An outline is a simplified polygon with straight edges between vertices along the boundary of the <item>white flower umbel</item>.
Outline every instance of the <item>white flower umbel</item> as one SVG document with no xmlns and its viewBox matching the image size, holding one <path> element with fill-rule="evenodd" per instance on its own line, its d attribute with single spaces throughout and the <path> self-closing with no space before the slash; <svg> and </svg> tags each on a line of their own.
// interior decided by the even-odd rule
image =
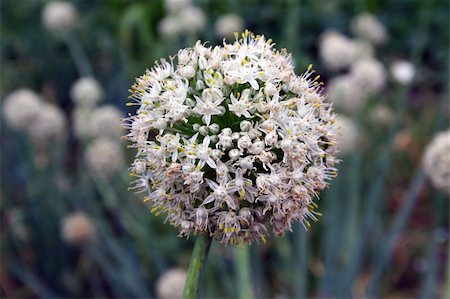
<svg viewBox="0 0 450 299">
<path fill-rule="evenodd" d="M 379 20 L 374 16 L 368 13 L 363 14 L 359 15 L 354 18 L 351 23 L 351 29 L 354 34 L 360 38 L 364 39 L 370 42 L 375 45 L 381 44 L 386 41 L 387 37 L 387 33 L 385 28 L 383 24 L 379 22 Z"/>
<path fill-rule="evenodd" d="M 61 232 L 63 240 L 72 245 L 80 245 L 84 243 L 88 242 L 92 240 L 95 234 L 95 227 L 92 219 L 84 213 L 80 212 L 75 212 L 64 217 L 62 223 Z"/>
<path fill-rule="evenodd" d="M 181 34 L 182 30 L 179 18 L 177 16 L 169 15 L 167 16 L 166 16 L 159 22 L 158 27 L 159 34 L 163 37 L 168 39 L 173 38 Z"/>
<path fill-rule="evenodd" d="M 96 106 L 103 98 L 104 94 L 103 90 L 101 86 L 97 80 L 91 77 L 82 77 L 75 82 L 71 88 L 71 95 L 73 102 L 80 107 L 91 108 Z"/>
<path fill-rule="evenodd" d="M 86 108 L 82 107 L 75 107 L 75 108 L 72 112 L 72 119 L 73 129 L 76 136 L 82 140 L 86 140 L 90 138 L 92 136 L 91 127 L 91 123 L 93 116 L 93 110 L 91 109 Z"/>
<path fill-rule="evenodd" d="M 177 13 L 186 8 L 192 5 L 192 0 L 164 0 L 164 5 L 166 9 L 169 13 Z"/>
<path fill-rule="evenodd" d="M 425 172 L 434 186 L 439 189 L 448 194 L 450 194 L 450 128 L 449 130 L 439 133 L 434 137 L 430 143 L 426 148 L 423 158 L 423 164 Z"/>
<path fill-rule="evenodd" d="M 171 269 L 164 272 L 158 279 L 156 283 L 156 291 L 158 299 L 174 299 L 183 297 L 183 291 L 187 275 L 186 270 L 179 268 Z"/>
<path fill-rule="evenodd" d="M 349 75 L 341 75 L 337 76 L 330 81 L 327 88 L 328 98 L 334 105 L 335 109 L 349 113 L 354 113 L 360 110 L 367 100 L 367 92 L 363 90 L 353 77 Z"/>
<path fill-rule="evenodd" d="M 196 6 L 188 6 L 180 12 L 179 16 L 182 21 L 182 25 L 187 33 L 195 33 L 201 30 L 205 27 L 206 23 L 206 17 L 203 11 L 203 10 Z"/>
<path fill-rule="evenodd" d="M 356 125 L 353 120 L 349 118 L 342 115 L 338 115 L 335 119 L 336 127 L 338 127 L 338 144 L 340 151 L 340 155 L 345 155 L 354 152 L 356 148 L 358 140 L 359 132 L 358 134 L 358 129 Z"/>
<path fill-rule="evenodd" d="M 38 114 L 32 126 L 27 129 L 32 139 L 39 142 L 44 142 L 52 140 L 56 140 L 64 136 L 65 129 L 67 124 L 66 117 L 63 111 L 57 106 L 46 103 L 42 103 L 38 112 Z"/>
<path fill-rule="evenodd" d="M 90 144 L 88 146 L 85 153 L 85 160 L 89 169 L 93 175 L 97 175 L 103 177 L 111 177 L 116 174 L 120 170 L 123 165 L 123 152 L 120 144 L 115 140 L 106 137 L 102 137 L 95 140 Z"/>
<path fill-rule="evenodd" d="M 158 27 L 159 34 L 164 38 L 171 39 L 181 35 L 192 34 L 196 33 L 204 28 L 206 24 L 206 17 L 203 11 L 198 7 L 191 5 L 185 1 L 167 1 L 172 3 L 167 5 L 173 6 L 173 9 L 169 9 L 169 14 L 167 15 L 159 22 Z"/>
<path fill-rule="evenodd" d="M 125 120 L 129 133 L 125 136 L 138 151 L 131 170 L 136 178 L 131 189 L 146 193 L 145 199 L 152 207 L 154 213 L 167 212 L 167 221 L 180 229 L 180 235 L 209 234 L 221 243 L 232 244 L 265 240 L 270 226 L 275 234 L 281 234 L 292 228 L 292 222 L 299 221 L 307 228 L 310 220 L 317 220 L 315 200 L 320 192 L 336 174 L 335 163 L 337 130 L 334 124 L 334 114 L 330 104 L 324 101 L 321 84 L 311 67 L 301 76 L 295 75 L 291 55 L 284 50 L 277 51 L 271 41 L 246 31 L 239 40 L 212 48 L 197 42 L 194 47 L 180 50 L 176 59 L 163 60 L 139 78 L 133 86 L 130 105 L 137 107 L 137 112 Z M 149 138 L 151 132 L 157 136 L 154 140 Z"/>
<path fill-rule="evenodd" d="M 354 41 L 336 31 L 330 30 L 324 32 L 320 38 L 319 49 L 320 57 L 322 61 L 326 67 L 332 70 L 338 70 L 343 69 L 349 66 L 355 59 L 357 49 Z"/>
<path fill-rule="evenodd" d="M 89 132 L 91 137 L 109 137 L 113 139 L 119 139 L 123 134 L 123 129 L 121 125 L 121 120 L 123 116 L 122 112 L 113 105 L 103 105 L 93 110 L 92 117 L 89 122 L 89 126 L 90 128 Z"/>
<path fill-rule="evenodd" d="M 359 85 L 361 89 L 365 90 L 367 93 L 372 94 L 380 91 L 384 88 L 386 81 L 386 71 L 382 63 L 377 60 L 373 58 L 366 58 L 358 61 L 352 65 L 350 75 L 354 78 L 354 82 Z"/>
<path fill-rule="evenodd" d="M 375 126 L 388 126 L 392 124 L 394 122 L 395 118 L 395 114 L 392 110 L 392 109 L 387 106 L 383 104 L 379 104 L 370 109 L 370 116 L 371 120 Z"/>
<path fill-rule="evenodd" d="M 3 115 L 6 123 L 11 129 L 18 130 L 25 130 L 32 126 L 39 113 L 40 108 L 42 104 L 39 95 L 31 90 L 23 88 L 15 91 L 6 96 L 3 103 Z"/>
<path fill-rule="evenodd" d="M 401 84 L 406 84 L 411 83 L 414 78 L 415 74 L 415 70 L 414 66 L 411 62 L 403 60 L 399 60 L 393 62 L 390 67 L 390 72 L 393 79 L 397 82 Z"/>
<path fill-rule="evenodd" d="M 355 61 L 374 57 L 375 51 L 374 47 L 369 42 L 362 40 L 356 40 L 354 41 L 355 49 Z"/>
<path fill-rule="evenodd" d="M 244 21 L 239 15 L 232 13 L 223 15 L 216 21 L 215 26 L 215 32 L 218 37 L 223 38 L 228 38 L 233 37 L 235 32 L 241 32 L 244 28 Z"/>
<path fill-rule="evenodd" d="M 49 1 L 44 8 L 42 14 L 42 21 L 45 27 L 50 31 L 56 33 L 60 33 L 66 31 L 72 27 L 77 18 L 77 13 L 76 9 L 71 2 L 67 1 Z"/>
</svg>

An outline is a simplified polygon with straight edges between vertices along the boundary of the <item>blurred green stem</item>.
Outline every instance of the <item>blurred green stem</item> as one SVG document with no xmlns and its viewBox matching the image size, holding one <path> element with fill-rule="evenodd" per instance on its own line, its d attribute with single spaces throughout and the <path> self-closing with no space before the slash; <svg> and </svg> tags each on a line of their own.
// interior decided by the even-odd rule
<svg viewBox="0 0 450 299">
<path fill-rule="evenodd" d="M 326 203 L 324 206 L 324 214 L 326 215 L 323 219 L 323 224 L 326 228 L 321 241 L 323 250 L 321 253 L 321 257 L 323 260 L 325 271 L 324 275 L 321 277 L 318 288 L 320 297 L 329 297 L 334 287 L 335 276 L 336 274 L 334 270 L 336 263 L 336 248 L 339 248 L 342 238 L 342 233 L 343 229 L 342 224 L 342 215 L 340 208 L 339 200 L 342 193 L 343 180 L 343 176 L 338 176 L 333 183 L 333 193 L 328 190 L 324 194 L 324 198 L 326 199 Z"/>
<path fill-rule="evenodd" d="M 118 212 L 119 198 L 115 191 L 113 186 L 109 180 L 105 178 L 94 176 L 92 176 L 96 186 L 102 197 L 106 208 L 116 212 L 120 222 L 135 238 L 137 242 L 143 242 L 146 247 L 153 248 L 152 254 L 144 253 L 146 258 L 151 261 L 158 271 L 162 271 L 165 267 L 164 263 L 164 259 L 160 258 L 161 254 L 159 248 L 155 244 L 157 243 L 153 236 L 154 233 L 145 229 L 143 225 L 146 219 L 142 217 L 143 213 L 138 213 L 138 205 L 133 205 L 130 199 L 125 199 L 120 212 Z"/>
<path fill-rule="evenodd" d="M 442 298 L 449 298 L 450 296 L 450 259 L 448 259 L 447 264 L 447 268 L 446 273 L 447 271 L 445 282 L 443 294 L 441 297 Z"/>
<path fill-rule="evenodd" d="M 56 294 L 48 287 L 44 283 L 39 277 L 32 272 L 32 270 L 26 267 L 23 267 L 13 264 L 10 266 L 10 270 L 13 275 L 39 297 L 44 298 L 63 298 Z"/>
<path fill-rule="evenodd" d="M 375 265 L 373 275 L 368 287 L 367 294 L 369 298 L 378 297 L 378 293 L 383 273 L 386 266 L 389 261 L 401 232 L 406 224 L 418 198 L 419 192 L 423 185 L 424 179 L 424 174 L 420 168 L 415 175 L 408 189 L 409 191 L 400 210 L 396 215 L 393 225 L 388 235 L 387 241 L 382 243 L 386 244 L 381 249 L 380 254 Z"/>
<path fill-rule="evenodd" d="M 92 76 L 93 74 L 92 67 L 82 46 L 76 35 L 70 32 L 64 35 L 64 40 L 67 46 L 76 66 L 78 71 L 81 76 Z"/>
<path fill-rule="evenodd" d="M 367 211 L 364 216 L 365 220 L 362 229 L 363 236 L 358 241 L 351 256 L 355 256 L 347 269 L 347 273 L 343 276 L 346 281 L 345 286 L 347 292 L 346 296 L 350 296 L 348 292 L 361 267 L 363 259 L 363 253 L 367 244 L 368 236 L 374 237 L 374 231 L 372 228 L 376 224 L 376 217 L 380 215 L 379 211 L 381 202 L 380 199 L 384 192 L 385 182 L 392 159 L 392 151 L 395 135 L 401 127 L 402 121 L 407 108 L 407 97 L 412 85 L 406 85 L 398 88 L 398 93 L 396 107 L 396 121 L 389 131 L 387 139 L 388 140 L 387 147 L 389 150 L 380 155 L 376 161 L 375 165 L 379 165 L 377 171 L 377 177 L 369 192 L 365 210 Z M 411 60 L 417 70 L 429 35 L 427 33 L 431 18 L 431 9 L 433 0 L 422 2 L 420 17 L 418 21 L 417 32 L 418 38 L 414 48 L 412 49 Z M 379 268 L 377 264 L 376 256 L 373 265 Z M 378 246 L 380 240 L 376 241 L 374 246 Z M 369 293 L 375 292 L 373 288 Z"/>
<path fill-rule="evenodd" d="M 284 34 L 285 44 L 286 48 L 291 50 L 294 56 L 294 59 L 297 58 L 298 50 L 298 42 L 300 22 L 300 0 L 288 0 L 286 4 L 287 4 L 286 10 L 288 15 L 285 19 L 284 30 Z"/>
<path fill-rule="evenodd" d="M 306 298 L 307 291 L 308 275 L 308 240 L 307 231 L 299 224 L 297 224 L 294 230 L 293 236 L 294 258 L 294 270 L 293 274 L 294 278 L 293 297 L 296 298 Z"/>
<path fill-rule="evenodd" d="M 429 266 L 426 272 L 424 273 L 421 287 L 420 298 L 426 299 L 427 298 L 437 298 L 437 292 L 438 288 L 436 284 L 438 283 L 439 263 L 439 242 L 440 244 L 439 235 L 439 227 L 441 223 L 442 213 L 444 210 L 442 203 L 444 202 L 445 198 L 439 194 L 432 197 L 433 211 L 432 210 L 433 219 L 433 223 L 431 229 L 427 258 L 428 264 Z"/>
<path fill-rule="evenodd" d="M 236 258 L 235 260 L 236 262 L 238 284 L 239 286 L 239 298 L 244 299 L 254 298 L 253 292 L 252 283 L 250 272 L 250 264 L 249 249 L 248 245 L 244 244 L 234 249 Z"/>
<path fill-rule="evenodd" d="M 183 299 L 191 299 L 198 298 L 201 280 L 205 264 L 206 264 L 208 254 L 212 239 L 208 236 L 204 235 L 199 235 L 196 240 L 190 262 L 184 289 Z"/>
<path fill-rule="evenodd" d="M 274 258 L 271 267 L 275 271 L 275 275 L 285 284 L 285 290 L 287 294 L 291 294 L 291 290 L 296 278 L 293 274 L 292 269 L 292 255 L 293 257 L 292 249 L 292 245 L 285 236 L 280 238 L 276 238 L 275 245 L 275 251 L 277 255 L 277 258 Z M 287 272 L 286 269 L 290 269 Z"/>
<path fill-rule="evenodd" d="M 385 244 L 380 252 L 375 261 L 373 274 L 368 286 L 367 293 L 368 297 L 378 297 L 379 289 L 384 271 L 393 253 L 393 251 L 400 235 L 406 224 L 413 210 L 415 203 L 417 202 L 419 193 L 425 182 L 426 177 L 422 169 L 420 167 L 416 172 L 408 187 L 406 195 L 400 210 L 395 217 L 392 225 L 387 235 L 386 241 L 382 242 Z M 445 119 L 443 111 L 445 111 L 446 99 L 448 99 L 448 92 L 445 92 L 443 99 L 441 99 L 441 106 L 435 121 L 434 128 L 437 129 L 441 128 Z"/>
</svg>

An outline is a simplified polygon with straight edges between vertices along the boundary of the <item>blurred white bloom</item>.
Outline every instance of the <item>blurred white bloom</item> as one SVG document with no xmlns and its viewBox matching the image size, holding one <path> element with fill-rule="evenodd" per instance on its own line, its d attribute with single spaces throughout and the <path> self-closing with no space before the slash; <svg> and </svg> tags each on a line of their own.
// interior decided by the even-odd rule
<svg viewBox="0 0 450 299">
<path fill-rule="evenodd" d="M 439 189 L 448 194 L 450 194 L 450 128 L 449 130 L 436 134 L 435 136 L 426 148 L 423 158 L 423 162 L 424 170 L 427 175 L 434 186 Z"/>
<path fill-rule="evenodd" d="M 104 105 L 95 109 L 92 113 L 92 117 L 89 123 L 90 125 L 90 137 L 109 137 L 113 139 L 119 139 L 123 134 L 123 129 L 121 125 L 122 119 L 124 116 L 121 111 L 112 105 Z"/>
<path fill-rule="evenodd" d="M 66 128 L 66 118 L 64 112 L 57 106 L 46 103 L 42 103 L 39 109 L 38 114 L 32 126 L 28 127 L 28 131 L 32 139 L 38 141 L 42 142 L 47 141 L 51 139 L 57 139 L 62 137 Z"/>
<path fill-rule="evenodd" d="M 191 33 L 193 33 L 197 32 L 201 30 L 205 27 L 206 23 L 206 17 L 203 11 L 203 10 L 198 7 L 194 6 L 188 6 L 180 12 L 179 17 L 181 21 L 181 25 L 184 31 Z"/>
<path fill-rule="evenodd" d="M 394 137 L 393 149 L 398 152 L 402 152 L 404 153 L 406 152 L 411 154 L 411 151 L 414 151 L 417 146 L 417 141 L 413 134 L 412 135 L 411 130 L 405 129 L 396 134 L 395 139 Z"/>
<path fill-rule="evenodd" d="M 370 117 L 373 123 L 377 125 L 386 126 L 390 125 L 395 119 L 395 116 L 393 111 L 387 106 L 383 104 L 379 104 L 377 105 L 371 109 L 370 113 Z"/>
<path fill-rule="evenodd" d="M 358 141 L 358 135 L 359 137 L 358 129 L 356 125 L 353 120 L 347 117 L 341 115 L 337 115 L 335 119 L 335 124 L 338 129 L 339 134 L 338 139 L 338 146 L 340 150 L 340 155 L 345 155 L 355 151 Z"/>
<path fill-rule="evenodd" d="M 113 105 L 104 105 L 93 109 L 88 109 L 84 107 L 79 107 L 74 110 L 73 115 L 73 124 L 75 133 L 78 138 L 85 139 L 103 137 L 107 137 L 118 140 L 123 134 L 123 129 L 121 125 L 123 116 L 122 112 Z"/>
<path fill-rule="evenodd" d="M 104 94 L 101 86 L 97 80 L 91 77 L 82 77 L 75 82 L 71 88 L 71 97 L 75 104 L 88 108 L 92 108 L 99 102 L 103 99 Z"/>
<path fill-rule="evenodd" d="M 56 33 L 60 32 L 64 32 L 72 27 L 77 18 L 77 13 L 76 9 L 71 2 L 67 1 L 49 1 L 46 5 L 42 13 L 42 20 L 44 25 L 48 30 Z"/>
<path fill-rule="evenodd" d="M 81 212 L 75 212 L 64 217 L 62 223 L 62 238 L 68 243 L 72 245 L 80 245 L 89 241 L 91 241 L 95 234 L 95 227 L 93 221 L 90 217 L 85 214 Z"/>
<path fill-rule="evenodd" d="M 5 120 L 9 127 L 16 130 L 23 130 L 28 128 L 32 125 L 36 118 L 39 113 L 39 110 L 42 104 L 39 95 L 32 91 L 28 89 L 19 89 L 7 95 L 4 101 L 3 106 L 3 113 Z"/>
<path fill-rule="evenodd" d="M 130 188 L 146 194 L 145 199 L 156 213 L 165 212 L 169 222 L 180 230 L 180 235 L 209 234 L 221 243 L 234 245 L 240 243 L 264 242 L 270 227 L 277 236 L 291 230 L 293 222 L 301 222 L 307 229 L 310 219 L 317 220 L 314 201 L 319 193 L 336 174 L 335 160 L 337 135 L 331 103 L 325 102 L 319 78 L 311 66 L 301 75 L 295 74 L 291 55 L 284 51 L 277 51 L 272 42 L 245 30 L 240 39 L 222 46 L 206 47 L 199 40 L 193 47 L 179 50 L 176 62 L 162 60 L 140 77 L 132 87 L 131 104 L 138 106 L 137 113 L 127 118 L 126 126 L 129 131 L 126 137 L 138 151 L 131 169 L 136 179 Z M 186 67 L 192 68 L 194 72 L 186 72 Z M 156 138 L 148 138 L 151 133 Z"/>
<path fill-rule="evenodd" d="M 330 30 L 324 32 L 320 38 L 319 46 L 320 56 L 324 65 L 330 69 L 335 70 L 339 70 L 347 67 L 355 60 L 356 50 L 356 46 L 354 41 L 336 31 Z"/>
<path fill-rule="evenodd" d="M 411 83 L 415 75 L 415 69 L 412 63 L 408 61 L 400 60 L 393 62 L 390 67 L 390 71 L 393 79 L 397 82 L 401 84 L 406 84 Z"/>
<path fill-rule="evenodd" d="M 177 13 L 186 8 L 191 6 L 192 4 L 192 0 L 164 0 L 165 7 L 168 12 L 172 14 Z"/>
<path fill-rule="evenodd" d="M 187 5 L 190 3 L 184 3 L 184 1 L 173 1 L 173 5 L 183 7 L 182 9 L 174 9 L 167 15 L 162 19 L 158 25 L 158 29 L 159 33 L 162 37 L 170 39 L 180 35 L 191 33 L 195 33 L 201 30 L 205 27 L 206 23 L 206 17 L 203 11 L 198 7 L 191 5 Z"/>
<path fill-rule="evenodd" d="M 386 81 L 386 72 L 384 67 L 378 60 L 371 58 L 366 58 L 358 61 L 352 65 L 350 74 L 353 78 L 355 83 L 359 85 L 361 89 L 365 90 L 369 93 L 375 93 L 380 91 L 384 88 Z"/>
<path fill-rule="evenodd" d="M 29 241 L 31 236 L 32 236 L 31 232 L 25 221 L 24 212 L 19 208 L 11 208 L 13 209 L 8 209 L 6 212 L 6 217 L 3 216 L 4 221 L 6 219 L 8 224 L 7 225 L 8 229 L 10 229 L 12 233 L 16 236 L 22 241 Z"/>
<path fill-rule="evenodd" d="M 93 141 L 88 146 L 85 153 L 85 158 L 87 165 L 89 169 L 94 175 L 98 175 L 104 177 L 111 177 L 119 171 L 123 165 L 123 154 L 121 146 L 118 141 L 102 137 L 104 138 L 99 138 Z"/>
<path fill-rule="evenodd" d="M 244 28 L 244 21 L 239 15 L 232 13 L 223 15 L 216 21 L 215 28 L 216 35 L 219 37 L 233 37 L 235 32 L 241 32 Z"/>
<path fill-rule="evenodd" d="M 357 83 L 352 76 L 348 75 L 341 75 L 334 78 L 330 80 L 328 84 L 327 91 L 329 97 L 329 101 L 333 103 L 335 107 L 339 110 L 351 113 L 358 111 L 362 105 L 366 102 L 367 98 L 367 94 Z"/>
<path fill-rule="evenodd" d="M 363 14 L 359 15 L 354 18 L 351 23 L 351 29 L 353 33 L 357 36 L 370 42 L 376 45 L 380 44 L 386 41 L 387 37 L 387 33 L 384 25 L 380 23 L 376 17 L 368 13 Z"/>
<path fill-rule="evenodd" d="M 77 107 L 73 110 L 72 115 L 72 119 L 74 132 L 77 137 L 85 140 L 91 137 L 92 136 L 91 127 L 92 127 L 91 123 L 93 115 L 93 111 L 91 108 L 81 107 Z"/>
<path fill-rule="evenodd" d="M 361 40 L 356 40 L 354 41 L 355 49 L 355 61 L 358 60 L 369 58 L 372 58 L 374 55 L 374 51 L 375 53 L 373 46 L 369 43 L 365 41 Z"/>
<path fill-rule="evenodd" d="M 183 30 L 182 25 L 180 21 L 178 16 L 174 15 L 167 15 L 159 22 L 158 26 L 158 30 L 160 35 L 165 38 L 171 38 L 175 37 L 180 34 Z"/>
<path fill-rule="evenodd" d="M 187 272 L 183 269 L 179 268 L 174 268 L 176 269 L 171 269 L 164 272 L 158 279 L 156 283 L 156 291 L 158 299 L 181 299 L 183 296 L 185 281 L 187 276 Z"/>
</svg>

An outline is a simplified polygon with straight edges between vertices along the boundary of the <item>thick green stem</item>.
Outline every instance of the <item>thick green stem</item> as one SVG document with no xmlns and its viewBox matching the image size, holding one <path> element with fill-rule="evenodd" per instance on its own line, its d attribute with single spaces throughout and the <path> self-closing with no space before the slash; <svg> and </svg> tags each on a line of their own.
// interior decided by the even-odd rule
<svg viewBox="0 0 450 299">
<path fill-rule="evenodd" d="M 252 284 L 250 266 L 250 262 L 249 249 L 248 245 L 245 244 L 235 248 L 235 251 L 237 275 L 239 290 L 239 299 L 249 299 L 254 298 Z"/>
<path fill-rule="evenodd" d="M 209 250 L 211 243 L 211 239 L 209 236 L 199 235 L 196 240 L 190 262 L 185 285 L 184 290 L 183 299 L 193 299 L 198 297 L 202 275 L 207 258 Z"/>
</svg>

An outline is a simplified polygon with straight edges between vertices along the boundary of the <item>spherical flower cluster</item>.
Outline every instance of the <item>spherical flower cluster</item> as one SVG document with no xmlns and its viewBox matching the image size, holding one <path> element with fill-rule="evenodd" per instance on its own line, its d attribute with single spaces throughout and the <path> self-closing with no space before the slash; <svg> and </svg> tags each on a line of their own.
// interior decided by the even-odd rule
<svg viewBox="0 0 450 299">
<path fill-rule="evenodd" d="M 182 298 L 183 296 L 184 287 L 187 275 L 186 271 L 180 268 L 171 269 L 164 272 L 162 276 L 157 280 L 156 285 L 156 291 L 158 299 L 173 299 Z"/>
<path fill-rule="evenodd" d="M 450 194 L 450 130 L 447 130 L 436 135 L 428 146 L 426 147 L 424 156 L 423 157 L 423 162 L 424 170 L 434 186 L 439 189 L 448 194 Z"/>
<path fill-rule="evenodd" d="M 43 142 L 48 140 L 61 138 L 66 128 L 66 118 L 63 111 L 58 107 L 54 105 L 45 103 L 41 104 L 39 112 L 35 120 L 29 130 L 30 135 L 33 140 Z"/>
<path fill-rule="evenodd" d="M 346 74 L 340 74 L 331 80 L 328 88 L 329 98 L 335 105 L 335 107 L 348 113 L 354 113 L 358 111 L 369 98 L 379 92 L 384 88 L 386 81 L 386 72 L 383 65 L 374 58 L 374 53 L 373 40 L 368 38 L 362 39 L 352 39 L 333 30 L 328 30 L 323 33 L 319 46 L 320 57 L 325 67 L 331 70 L 338 71 L 347 70 Z M 363 20 L 364 25 L 369 22 Z"/>
<path fill-rule="evenodd" d="M 370 117 L 372 122 L 377 126 L 387 126 L 393 123 L 395 119 L 395 115 L 393 111 L 387 106 L 383 104 L 378 104 L 370 110 Z"/>
<path fill-rule="evenodd" d="M 349 113 L 353 113 L 358 111 L 363 103 L 366 96 L 366 92 L 357 83 L 353 76 L 346 74 L 331 79 L 328 85 L 327 90 L 329 97 L 333 103 L 335 108 Z"/>
<path fill-rule="evenodd" d="M 44 25 L 49 31 L 57 33 L 66 31 L 72 27 L 77 18 L 77 13 L 76 9 L 71 2 L 65 1 L 50 1 L 45 7 L 42 13 L 42 20 Z"/>
<path fill-rule="evenodd" d="M 215 31 L 217 36 L 223 38 L 223 37 L 228 38 L 233 37 L 235 32 L 241 32 L 244 28 L 244 22 L 242 18 L 238 15 L 233 13 L 229 13 L 231 14 L 226 14 L 220 17 L 216 22 L 215 27 Z"/>
<path fill-rule="evenodd" d="M 370 58 L 374 57 L 375 53 L 375 50 L 373 46 L 369 43 L 365 41 L 361 40 L 355 40 L 353 41 L 355 48 L 354 61 L 358 61 L 358 60 Z"/>
<path fill-rule="evenodd" d="M 340 115 L 338 115 L 335 119 L 336 126 L 339 128 L 339 135 L 337 143 L 339 147 L 340 153 L 341 155 L 345 155 L 355 151 L 357 145 L 359 134 L 358 129 L 356 125 L 353 120 L 347 117 Z"/>
<path fill-rule="evenodd" d="M 6 122 L 11 129 L 28 133 L 34 141 L 43 142 L 62 137 L 66 126 L 66 118 L 63 111 L 56 106 L 47 103 L 41 100 L 40 96 L 34 92 L 28 89 L 20 89 L 13 92 L 6 97 L 3 106 L 3 112 Z"/>
<path fill-rule="evenodd" d="M 92 115 L 96 116 L 90 119 L 89 124 L 90 129 L 89 130 L 91 137 L 109 137 L 113 139 L 119 139 L 123 134 L 123 129 L 121 125 L 121 120 L 123 116 L 122 112 L 113 105 L 104 105 L 95 109 L 92 114 Z"/>
<path fill-rule="evenodd" d="M 372 58 L 367 58 L 356 61 L 352 65 L 349 73 L 337 76 L 330 80 L 327 91 L 330 99 L 334 104 L 337 109 L 350 113 L 356 113 L 371 95 L 372 96 L 384 88 L 386 81 L 386 73 L 383 65 L 378 61 Z"/>
<path fill-rule="evenodd" d="M 20 89 L 13 92 L 6 96 L 3 105 L 3 113 L 5 121 L 9 127 L 15 130 L 25 130 L 31 127 L 34 121 L 39 113 L 39 109 L 41 105 L 41 101 L 39 95 L 32 91 L 28 89 Z"/>
<path fill-rule="evenodd" d="M 323 62 L 329 69 L 334 70 L 340 70 L 348 67 L 355 59 L 356 54 L 358 53 L 355 42 L 349 38 L 343 35 L 336 31 L 330 30 L 323 33 L 320 39 L 319 48 L 320 56 Z"/>
<path fill-rule="evenodd" d="M 88 168 L 93 175 L 104 177 L 111 177 L 116 174 L 120 170 L 123 165 L 123 154 L 122 149 L 120 145 L 117 141 L 110 138 L 105 137 L 101 137 L 96 139 L 88 145 L 85 154 L 85 158 Z"/>
<path fill-rule="evenodd" d="M 79 107 L 77 107 L 73 110 L 72 114 L 72 118 L 74 134 L 79 138 L 82 140 L 86 140 L 90 138 L 91 138 L 92 134 L 91 129 L 91 121 L 93 116 L 93 112 L 91 109 L 87 109 Z"/>
<path fill-rule="evenodd" d="M 159 23 L 158 27 L 160 35 L 165 38 L 173 38 L 182 35 L 195 33 L 203 29 L 206 24 L 206 17 L 203 11 L 198 7 L 191 4 L 191 1 L 183 0 L 170 0 L 166 2 L 166 7 L 169 13 Z"/>
<path fill-rule="evenodd" d="M 26 223 L 24 215 L 24 211 L 19 208 L 11 208 L 13 209 L 8 209 L 3 217 L 4 224 L 3 225 L 7 227 L 8 231 L 10 229 L 12 233 L 22 241 L 26 242 L 30 240 L 31 235 L 32 235 L 30 230 Z M 6 225 L 5 224 L 6 221 Z"/>
<path fill-rule="evenodd" d="M 407 153 L 409 154 L 417 148 L 417 141 L 415 137 L 412 133 L 410 129 L 404 129 L 396 134 L 394 138 L 393 146 L 393 150 L 396 152 L 404 154 Z"/>
<path fill-rule="evenodd" d="M 75 245 L 80 245 L 89 241 L 92 240 L 95 234 L 95 227 L 93 222 L 91 218 L 85 214 L 81 212 L 76 212 L 66 216 L 63 220 L 62 225 L 62 237 L 68 244 Z"/>
<path fill-rule="evenodd" d="M 74 103 L 81 107 L 88 109 L 96 106 L 103 98 L 104 94 L 103 90 L 101 86 L 97 80 L 91 77 L 82 77 L 76 81 L 73 85 L 71 89 L 71 96 Z"/>
<path fill-rule="evenodd" d="M 378 21 L 376 17 L 368 13 L 364 13 L 355 17 L 352 21 L 351 26 L 352 31 L 355 35 L 376 45 L 380 44 L 386 41 L 387 37 L 387 33 L 385 28 L 383 24 Z"/>
<path fill-rule="evenodd" d="M 403 60 L 399 60 L 393 62 L 390 67 L 390 70 L 392 78 L 397 82 L 401 84 L 406 84 L 411 83 L 414 78 L 415 74 L 415 69 L 412 63 L 408 61 Z"/>
<path fill-rule="evenodd" d="M 137 114 L 129 117 L 125 123 L 130 132 L 125 136 L 138 151 L 131 169 L 136 178 L 131 189 L 148 193 L 145 200 L 151 204 L 154 213 L 165 212 L 170 223 L 180 229 L 180 235 L 209 234 L 221 243 L 232 244 L 265 240 L 270 226 L 276 235 L 291 229 L 292 221 L 300 221 L 305 227 L 309 227 L 308 219 L 317 220 L 316 204 L 313 200 L 336 174 L 335 163 L 337 130 L 334 124 L 334 114 L 330 104 L 324 101 L 320 84 L 311 67 L 301 76 L 295 75 L 291 56 L 284 50 L 276 51 L 271 41 L 246 31 L 239 40 L 212 48 L 197 42 L 194 47 L 180 50 L 176 60 L 163 60 L 136 80 L 129 104 L 138 106 Z M 157 135 L 153 141 L 148 137 L 151 132 Z"/>
<path fill-rule="evenodd" d="M 386 72 L 384 67 L 378 60 L 371 58 L 360 60 L 353 64 L 351 68 L 351 74 L 356 82 L 360 87 L 361 89 L 366 91 L 369 95 L 380 91 L 384 88 L 386 81 Z"/>
<path fill-rule="evenodd" d="M 123 134 L 123 128 L 121 125 L 121 120 L 123 117 L 123 113 L 113 105 L 103 105 L 93 109 L 85 109 L 81 107 L 77 107 L 73 112 L 73 123 L 76 136 L 84 140 L 102 137 L 109 137 L 113 139 L 119 139 Z"/>
<path fill-rule="evenodd" d="M 192 0 L 164 0 L 164 4 L 166 9 L 169 13 L 177 13 L 184 9 L 185 9 L 191 6 L 192 4 Z"/>
</svg>

